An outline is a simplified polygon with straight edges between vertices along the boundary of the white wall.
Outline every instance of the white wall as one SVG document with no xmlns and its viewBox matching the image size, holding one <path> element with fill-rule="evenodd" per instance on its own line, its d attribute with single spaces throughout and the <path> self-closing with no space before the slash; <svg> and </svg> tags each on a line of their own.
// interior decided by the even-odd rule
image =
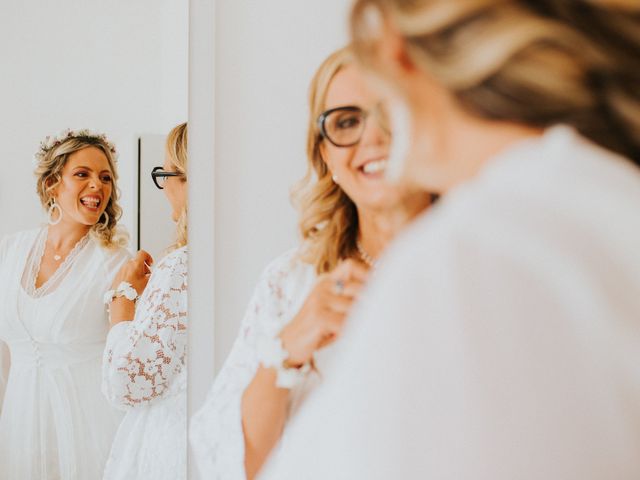
<svg viewBox="0 0 640 480">
<path fill-rule="evenodd" d="M 124 213 L 123 223 L 133 236 L 135 232 L 135 193 L 136 137 L 144 133 L 164 133 L 187 117 L 188 0 L 58 0 L 51 2 L 31 1 L 21 2 L 0 1 L 0 56 L 3 65 L 0 83 L 0 235 L 35 226 L 45 219 L 35 192 L 32 158 L 41 138 L 66 128 L 87 127 L 105 131 L 116 144 L 120 154 L 119 166 Z"/>
<path fill-rule="evenodd" d="M 139 185 L 138 219 L 139 237 L 139 245 L 134 247 L 144 249 L 157 261 L 165 254 L 167 247 L 176 241 L 176 225 L 172 218 L 173 209 L 169 202 L 165 200 L 165 194 L 158 189 L 150 178 L 149 172 L 155 167 L 162 165 L 159 159 L 165 158 L 167 135 L 145 134 L 140 137 L 140 171 L 143 178 Z"/>
<path fill-rule="evenodd" d="M 312 75 L 323 59 L 347 40 L 347 13 L 351 2 L 347 0 L 329 0 L 314 2 L 295 0 L 274 0 L 267 2 L 248 0 L 218 0 L 216 4 L 215 93 L 215 166 L 216 170 L 215 193 L 215 350 L 216 368 L 220 368 L 229 351 L 253 289 L 262 270 L 271 259 L 297 244 L 296 213 L 289 203 L 289 189 L 306 171 L 305 139 L 307 120 L 307 90 Z"/>
<path fill-rule="evenodd" d="M 215 60 L 214 49 L 215 27 L 215 2 L 211 0 L 190 0 L 189 15 L 189 177 L 189 288 L 188 369 L 188 412 L 189 418 L 201 406 L 210 387 L 214 372 L 214 306 L 216 302 L 214 273 L 215 267 L 214 251 L 215 253 L 214 194 L 216 181 L 214 160 L 215 130 L 214 116 L 215 90 Z M 198 480 L 192 449 L 188 450 L 188 479 Z"/>
</svg>

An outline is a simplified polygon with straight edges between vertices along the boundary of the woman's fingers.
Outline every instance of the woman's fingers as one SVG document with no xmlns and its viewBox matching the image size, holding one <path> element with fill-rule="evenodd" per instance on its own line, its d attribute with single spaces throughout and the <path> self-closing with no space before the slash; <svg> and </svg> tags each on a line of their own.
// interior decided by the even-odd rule
<svg viewBox="0 0 640 480">
<path fill-rule="evenodd" d="M 145 273 L 150 273 L 150 267 L 153 263 L 153 257 L 147 252 L 143 250 L 139 250 L 133 260 L 138 266 L 140 270 Z"/>
<path fill-rule="evenodd" d="M 335 280 L 331 279 L 327 286 L 331 294 L 335 296 L 348 298 L 352 300 L 359 296 L 364 286 L 363 282 L 355 281 L 346 281 L 346 282 L 341 279 L 337 279 Z"/>
<path fill-rule="evenodd" d="M 326 308 L 334 312 L 339 314 L 346 315 L 349 311 L 353 303 L 353 298 L 340 295 L 333 295 L 327 299 Z"/>
<path fill-rule="evenodd" d="M 141 260 L 146 263 L 151 264 L 153 263 L 153 258 L 147 251 L 140 249 L 136 254 L 135 258 Z"/>
<path fill-rule="evenodd" d="M 346 323 L 347 315 L 334 312 L 335 313 L 327 315 L 323 331 L 316 349 L 323 348 L 339 338 L 343 330 Z"/>
<path fill-rule="evenodd" d="M 352 260 L 348 260 L 343 262 L 330 273 L 320 276 L 314 288 L 298 313 L 291 322 L 284 327 L 280 334 L 284 347 L 289 353 L 292 360 L 296 362 L 304 363 L 312 356 L 314 351 L 334 341 L 341 333 L 348 314 L 361 291 L 368 276 L 368 268 L 362 263 Z"/>
<path fill-rule="evenodd" d="M 116 288 L 123 281 L 132 284 L 138 293 L 142 292 L 148 282 L 151 271 L 149 267 L 153 262 L 152 256 L 147 252 L 143 250 L 139 250 L 136 255 L 122 266 L 113 283 L 112 288 Z"/>
<path fill-rule="evenodd" d="M 356 281 L 362 283 L 366 282 L 370 271 L 366 265 L 358 261 L 351 259 L 349 259 L 342 262 L 331 272 L 330 276 L 336 280 L 340 279 L 344 281 Z"/>
</svg>

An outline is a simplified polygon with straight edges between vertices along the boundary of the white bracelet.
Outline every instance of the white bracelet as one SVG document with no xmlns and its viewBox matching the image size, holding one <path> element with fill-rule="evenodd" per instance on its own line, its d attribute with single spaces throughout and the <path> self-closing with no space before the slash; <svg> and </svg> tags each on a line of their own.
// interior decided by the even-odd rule
<svg viewBox="0 0 640 480">
<path fill-rule="evenodd" d="M 104 298 L 104 303 L 108 305 L 112 302 L 114 298 L 120 297 L 124 297 L 134 302 L 134 303 L 138 300 L 139 296 L 137 292 L 129 282 L 123 281 L 114 290 L 110 290 L 105 293 Z"/>
<path fill-rule="evenodd" d="M 285 361 L 289 358 L 289 354 L 283 347 L 282 341 L 278 336 L 273 337 L 263 337 L 258 344 L 258 354 L 259 362 L 266 368 L 274 368 L 277 374 L 276 381 L 276 386 L 282 388 L 291 389 L 302 382 L 306 377 L 311 368 L 309 361 L 300 367 L 285 367 Z"/>
</svg>

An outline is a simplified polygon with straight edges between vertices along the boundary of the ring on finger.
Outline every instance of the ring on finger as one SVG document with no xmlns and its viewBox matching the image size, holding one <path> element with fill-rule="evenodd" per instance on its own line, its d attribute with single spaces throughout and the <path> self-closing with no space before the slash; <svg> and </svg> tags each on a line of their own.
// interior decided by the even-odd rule
<svg viewBox="0 0 640 480">
<path fill-rule="evenodd" d="M 335 281 L 334 286 L 334 293 L 337 295 L 343 295 L 344 293 L 345 285 L 343 279 L 339 279 Z"/>
</svg>

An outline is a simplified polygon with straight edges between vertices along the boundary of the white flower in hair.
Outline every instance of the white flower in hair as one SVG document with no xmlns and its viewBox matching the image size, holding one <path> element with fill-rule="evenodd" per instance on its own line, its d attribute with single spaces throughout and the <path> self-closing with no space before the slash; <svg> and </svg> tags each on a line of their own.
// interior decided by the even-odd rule
<svg viewBox="0 0 640 480">
<path fill-rule="evenodd" d="M 105 133 L 93 131 L 85 128 L 76 130 L 67 128 L 63 130 L 56 135 L 50 136 L 46 136 L 40 143 L 39 149 L 34 155 L 34 167 L 37 167 L 47 153 L 52 149 L 60 145 L 65 141 L 71 138 L 82 138 L 80 137 L 95 138 L 104 142 L 111 153 L 113 160 L 117 162 L 118 156 L 115 146 L 108 138 Z"/>
</svg>

